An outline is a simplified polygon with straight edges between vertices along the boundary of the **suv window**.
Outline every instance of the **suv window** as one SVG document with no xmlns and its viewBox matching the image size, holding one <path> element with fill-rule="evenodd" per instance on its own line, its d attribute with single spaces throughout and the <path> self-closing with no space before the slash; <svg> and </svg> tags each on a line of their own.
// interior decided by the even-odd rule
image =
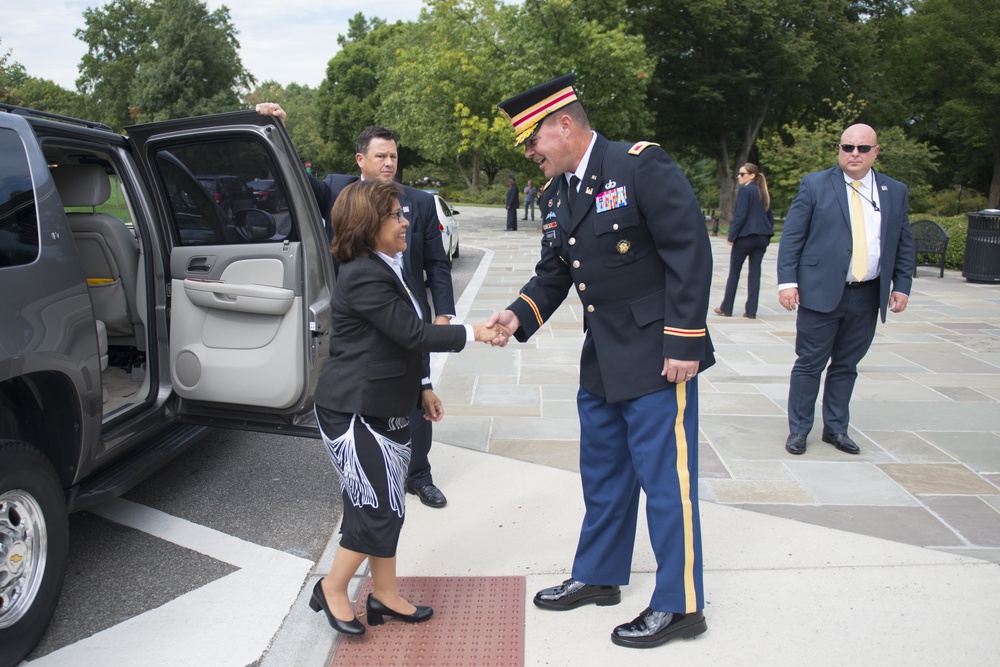
<svg viewBox="0 0 1000 667">
<path fill-rule="evenodd" d="M 248 139 L 171 145 L 156 152 L 156 164 L 166 191 L 176 240 L 181 246 L 235 244 L 266 240 L 276 241 L 292 240 L 294 226 L 291 211 L 286 207 L 279 209 L 261 206 L 247 182 L 266 178 L 272 180 L 277 199 L 285 200 L 283 184 L 272 176 L 278 171 L 267 151 L 253 140 Z M 267 239 L 252 239 L 237 231 L 237 218 L 248 209 L 260 211 L 275 218 L 275 233 Z"/>
<path fill-rule="evenodd" d="M 11 130 L 0 129 L 0 267 L 28 264 L 36 260 L 39 252 L 39 235 L 35 202 L 29 165 L 24 147 L 16 133 Z"/>
</svg>

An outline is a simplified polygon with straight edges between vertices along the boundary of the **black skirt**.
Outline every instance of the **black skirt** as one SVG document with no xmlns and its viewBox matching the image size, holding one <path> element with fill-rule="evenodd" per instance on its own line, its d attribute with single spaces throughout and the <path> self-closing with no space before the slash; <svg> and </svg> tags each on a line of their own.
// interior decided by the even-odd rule
<svg viewBox="0 0 1000 667">
<path fill-rule="evenodd" d="M 395 555 L 405 512 L 405 483 L 411 454 L 409 421 L 407 417 L 386 419 L 339 412 L 315 406 L 316 417 L 331 461 L 339 474 L 344 507 L 340 545 L 349 550 L 381 558 L 390 558 Z"/>
</svg>

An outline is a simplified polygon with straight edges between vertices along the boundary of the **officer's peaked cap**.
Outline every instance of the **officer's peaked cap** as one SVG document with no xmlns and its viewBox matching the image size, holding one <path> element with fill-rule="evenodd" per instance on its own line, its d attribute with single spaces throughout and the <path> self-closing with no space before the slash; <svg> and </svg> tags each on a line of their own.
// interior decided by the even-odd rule
<svg viewBox="0 0 1000 667">
<path fill-rule="evenodd" d="M 575 74 L 571 72 L 530 89 L 499 103 L 498 108 L 511 123 L 516 135 L 516 146 L 520 146 L 534 135 L 545 117 L 563 107 L 578 100 L 573 85 Z"/>
</svg>

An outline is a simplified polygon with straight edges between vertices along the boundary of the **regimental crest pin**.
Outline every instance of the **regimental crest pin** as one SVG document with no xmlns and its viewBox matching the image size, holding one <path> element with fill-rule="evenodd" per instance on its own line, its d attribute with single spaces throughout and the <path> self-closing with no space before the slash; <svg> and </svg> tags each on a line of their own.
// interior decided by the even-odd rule
<svg viewBox="0 0 1000 667">
<path fill-rule="evenodd" d="M 617 242 L 616 247 L 618 253 L 623 255 L 629 252 L 631 245 L 629 241 L 624 239 Z"/>
</svg>

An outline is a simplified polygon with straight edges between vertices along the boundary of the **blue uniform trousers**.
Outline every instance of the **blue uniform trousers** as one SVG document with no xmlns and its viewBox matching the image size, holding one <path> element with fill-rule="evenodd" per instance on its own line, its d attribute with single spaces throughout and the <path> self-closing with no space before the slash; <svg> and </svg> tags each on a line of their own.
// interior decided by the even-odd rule
<svg viewBox="0 0 1000 667">
<path fill-rule="evenodd" d="M 697 378 L 623 403 L 612 403 L 581 388 L 577 394 L 581 428 L 580 466 L 586 511 L 572 573 L 574 579 L 596 585 L 621 585 L 629 583 L 635 535 L 640 487 L 645 492 L 649 535 L 657 563 L 656 586 L 649 607 L 662 612 L 690 613 L 704 608 L 697 472 L 698 430 Z"/>
</svg>

